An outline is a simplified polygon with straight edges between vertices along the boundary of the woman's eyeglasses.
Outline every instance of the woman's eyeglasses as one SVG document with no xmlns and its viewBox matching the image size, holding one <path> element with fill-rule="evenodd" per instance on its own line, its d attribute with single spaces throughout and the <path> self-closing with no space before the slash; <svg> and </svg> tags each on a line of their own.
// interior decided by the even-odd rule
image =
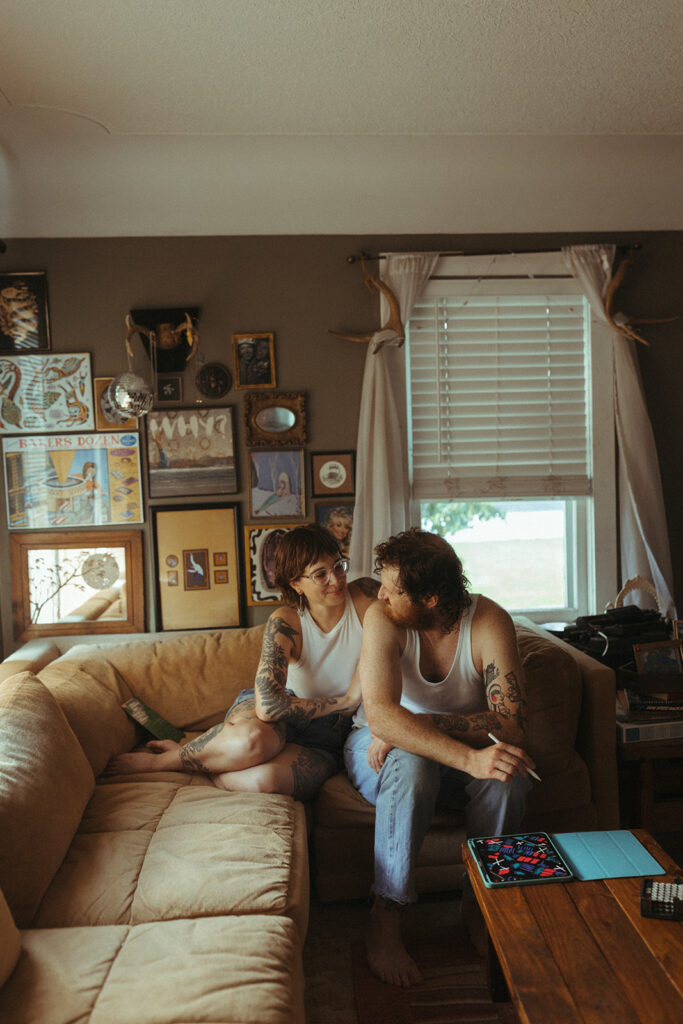
<svg viewBox="0 0 683 1024">
<path fill-rule="evenodd" d="M 302 574 L 302 578 L 309 578 L 316 586 L 327 586 L 332 574 L 336 576 L 346 575 L 349 568 L 349 563 L 348 559 L 342 558 L 335 562 L 330 569 L 319 568 L 310 574 Z"/>
</svg>

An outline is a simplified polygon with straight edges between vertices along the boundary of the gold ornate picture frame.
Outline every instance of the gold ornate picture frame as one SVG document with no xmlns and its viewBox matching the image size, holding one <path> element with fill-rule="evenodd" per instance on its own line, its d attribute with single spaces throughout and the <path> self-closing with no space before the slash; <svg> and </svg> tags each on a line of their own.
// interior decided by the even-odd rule
<svg viewBox="0 0 683 1024">
<path fill-rule="evenodd" d="M 250 393 L 246 395 L 244 409 L 247 447 L 291 446 L 302 445 L 307 441 L 306 398 L 304 391 L 294 393 Z"/>
</svg>

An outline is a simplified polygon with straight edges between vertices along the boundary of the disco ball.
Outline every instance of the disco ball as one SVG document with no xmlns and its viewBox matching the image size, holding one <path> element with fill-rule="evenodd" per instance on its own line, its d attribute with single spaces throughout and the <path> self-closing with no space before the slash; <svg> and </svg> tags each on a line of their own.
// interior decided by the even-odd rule
<svg viewBox="0 0 683 1024">
<path fill-rule="evenodd" d="M 113 378 L 107 390 L 109 399 L 114 412 L 130 417 L 137 417 L 145 415 L 151 409 L 153 402 L 153 394 L 151 386 L 141 377 L 131 372 L 125 372 Z"/>
</svg>

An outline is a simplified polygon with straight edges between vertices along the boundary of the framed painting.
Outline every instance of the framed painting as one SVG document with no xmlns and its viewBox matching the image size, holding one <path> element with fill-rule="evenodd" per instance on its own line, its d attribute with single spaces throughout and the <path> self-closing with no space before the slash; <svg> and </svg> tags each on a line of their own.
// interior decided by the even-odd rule
<svg viewBox="0 0 683 1024">
<path fill-rule="evenodd" d="M 181 375 L 177 374 L 163 374 L 156 377 L 156 390 L 155 401 L 159 404 L 175 403 L 178 404 L 183 400 L 183 379 Z"/>
<path fill-rule="evenodd" d="M 312 495 L 317 497 L 350 496 L 355 495 L 355 451 L 331 451 L 327 452 L 311 452 Z"/>
<path fill-rule="evenodd" d="M 10 434 L 47 433 L 91 430 L 95 428 L 93 405 L 93 392 L 89 353 L 70 354 L 25 355 L 20 358 L 0 356 L 0 433 Z"/>
<path fill-rule="evenodd" d="M 139 435 L 134 432 L 73 434 L 2 438 L 8 524 L 9 529 L 40 529 L 122 525 L 143 522 L 143 514 L 139 444 Z"/>
<path fill-rule="evenodd" d="M 273 605 L 282 604 L 281 593 L 275 585 L 273 576 L 274 566 L 274 556 L 279 537 L 299 524 L 280 524 L 271 526 L 245 526 L 245 564 L 247 568 L 247 604 L 251 606 L 260 605 Z"/>
<path fill-rule="evenodd" d="M 145 630 L 143 549 L 141 532 L 133 530 L 15 533 L 10 536 L 11 582 L 14 638 L 23 641 L 39 636 L 141 632 Z"/>
<path fill-rule="evenodd" d="M 315 508 L 316 522 L 328 530 L 338 543 L 342 556 L 348 558 L 353 527 L 354 504 L 350 502 L 317 502 Z"/>
<path fill-rule="evenodd" d="M 47 274 L 41 271 L 0 273 L 0 352 L 22 353 L 36 351 L 49 351 L 51 347 L 47 292 Z"/>
<path fill-rule="evenodd" d="M 234 412 L 231 406 L 211 408 L 192 408 L 172 410 L 152 410 L 147 416 L 147 445 L 149 476 L 149 494 L 151 498 L 190 495 L 215 494 L 232 494 L 238 491 L 234 437 Z"/>
<path fill-rule="evenodd" d="M 303 517 L 305 512 L 304 475 L 304 452 L 302 448 L 296 449 L 257 449 L 249 451 L 250 463 L 250 515 L 252 519 L 266 519 L 296 517 Z"/>
<path fill-rule="evenodd" d="M 157 628 L 161 630 L 216 628 L 224 628 L 244 625 L 243 601 L 238 547 L 239 509 L 237 505 L 213 503 L 187 506 L 156 507 L 152 509 L 156 572 Z"/>
<path fill-rule="evenodd" d="M 656 641 L 648 643 L 634 644 L 633 649 L 636 667 L 638 672 L 644 674 L 653 673 L 664 674 L 683 674 L 683 660 L 681 647 L 682 642 L 679 638 L 674 640 Z"/>
<path fill-rule="evenodd" d="M 138 421 L 136 417 L 132 417 L 126 420 L 122 424 L 118 422 L 114 423 L 106 418 L 105 405 L 103 401 L 103 396 L 113 379 L 113 377 L 94 377 L 93 384 L 94 405 L 96 429 L 99 431 L 110 431 L 113 429 L 126 431 L 131 430 L 137 430 L 138 426 Z"/>
<path fill-rule="evenodd" d="M 303 444 L 307 441 L 306 422 L 306 404 L 304 392 L 292 393 L 264 394 L 248 394 L 245 398 L 245 410 L 246 442 L 249 447 L 258 446 L 286 446 Z"/>
<path fill-rule="evenodd" d="M 252 334 L 233 334 L 233 351 L 236 389 L 256 388 L 260 389 L 276 387 L 276 379 L 274 349 L 274 333 L 256 333 Z"/>
</svg>

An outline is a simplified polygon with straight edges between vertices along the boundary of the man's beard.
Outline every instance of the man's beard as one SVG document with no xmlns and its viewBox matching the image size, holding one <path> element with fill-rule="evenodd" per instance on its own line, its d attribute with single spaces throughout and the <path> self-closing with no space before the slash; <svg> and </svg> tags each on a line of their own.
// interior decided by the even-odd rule
<svg viewBox="0 0 683 1024">
<path fill-rule="evenodd" d="M 420 604 L 412 604 L 409 609 L 401 613 L 398 613 L 388 605 L 385 605 L 385 611 L 390 620 L 402 628 L 416 630 L 425 630 L 433 628 L 438 625 L 438 618 L 435 609 L 428 608 Z"/>
</svg>

